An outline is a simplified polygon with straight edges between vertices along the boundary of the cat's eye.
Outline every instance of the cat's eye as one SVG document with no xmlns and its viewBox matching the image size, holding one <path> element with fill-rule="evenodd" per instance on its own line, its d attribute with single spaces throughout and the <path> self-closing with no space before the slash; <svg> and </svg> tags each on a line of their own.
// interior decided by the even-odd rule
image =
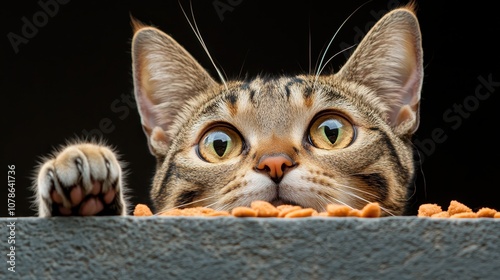
<svg viewBox="0 0 500 280">
<path fill-rule="evenodd" d="M 339 115 L 333 114 L 328 114 L 326 115 L 322 115 L 315 120 L 312 124 L 309 131 L 309 141 L 317 148 L 330 150 L 335 149 L 345 148 L 353 141 L 355 134 L 355 130 L 352 124 L 345 118 Z"/>
<path fill-rule="evenodd" d="M 241 138 L 237 132 L 232 129 L 227 127 L 222 126 L 220 127 L 215 127 L 206 132 L 201 139 L 198 146 L 199 155 L 205 160 L 213 163 L 220 162 L 227 159 L 237 156 L 241 153 L 243 144 Z"/>
</svg>

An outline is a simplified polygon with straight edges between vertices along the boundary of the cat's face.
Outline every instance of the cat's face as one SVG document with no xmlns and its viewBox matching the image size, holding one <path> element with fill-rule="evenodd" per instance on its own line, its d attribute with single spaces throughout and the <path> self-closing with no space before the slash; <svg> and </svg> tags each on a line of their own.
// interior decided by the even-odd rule
<svg viewBox="0 0 500 280">
<path fill-rule="evenodd" d="M 230 210 L 237 206 L 248 206 L 253 200 L 265 200 L 277 204 L 293 204 L 314 208 L 321 212 L 330 203 L 345 204 L 359 209 L 369 202 L 379 202 L 385 215 L 397 215 L 403 213 L 409 187 L 413 183 L 414 165 L 411 135 L 418 126 L 418 108 L 422 78 L 422 55 L 418 24 L 410 8 L 395 10 L 380 20 L 359 46 L 342 70 L 335 74 L 268 77 L 263 76 L 243 81 L 225 81 L 221 84 L 215 82 L 189 54 L 169 36 L 151 27 L 138 26 L 133 42 L 135 90 L 145 132 L 148 136 L 151 151 L 159 160 L 151 195 L 157 211 L 177 206 L 207 206 L 221 210 Z"/>
</svg>

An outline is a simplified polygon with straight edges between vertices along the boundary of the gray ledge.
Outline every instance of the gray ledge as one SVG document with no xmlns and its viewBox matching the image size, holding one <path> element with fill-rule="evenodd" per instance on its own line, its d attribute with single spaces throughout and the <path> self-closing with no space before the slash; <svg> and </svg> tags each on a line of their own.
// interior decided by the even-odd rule
<svg viewBox="0 0 500 280">
<path fill-rule="evenodd" d="M 302 219 L 252 218 L 244 219 L 230 218 L 102 217 L 70 218 L 0 218 L 4 229 L 14 221 L 15 247 L 15 273 L 7 271 L 11 264 L 4 264 L 0 275 L 7 275 L 9 279 L 205 279 L 452 279 L 500 279 L 500 219 L 438 219 L 407 217 L 397 217 L 370 219 L 348 218 L 306 218 Z M 5 230 L 1 254 L 5 257 L 11 250 Z M 12 236 L 11 227 L 8 231 Z"/>
</svg>

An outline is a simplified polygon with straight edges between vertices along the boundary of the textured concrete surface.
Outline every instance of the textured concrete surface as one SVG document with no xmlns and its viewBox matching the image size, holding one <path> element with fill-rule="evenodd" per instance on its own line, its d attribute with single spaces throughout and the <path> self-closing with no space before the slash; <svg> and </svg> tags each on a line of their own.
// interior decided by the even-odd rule
<svg viewBox="0 0 500 280">
<path fill-rule="evenodd" d="M 271 219 L 202 218 L 102 217 L 78 218 L 18 218 L 14 220 L 1 217 L 0 222 L 6 229 L 1 247 L 3 258 L 9 260 L 10 246 L 7 239 L 12 230 L 7 226 L 15 220 L 15 273 L 8 270 L 12 263 L 5 263 L 0 274 L 0 279 L 225 279 L 500 279 L 500 219 L 467 219 L 441 220 L 410 217 L 397 217 L 373 219 L 343 218 Z"/>
</svg>

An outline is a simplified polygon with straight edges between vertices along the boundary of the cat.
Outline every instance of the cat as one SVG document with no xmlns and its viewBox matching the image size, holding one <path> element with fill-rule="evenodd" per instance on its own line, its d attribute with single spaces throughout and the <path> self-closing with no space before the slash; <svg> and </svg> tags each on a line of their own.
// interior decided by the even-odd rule
<svg viewBox="0 0 500 280">
<path fill-rule="evenodd" d="M 265 200 L 275 205 L 292 204 L 323 211 L 328 203 L 343 204 L 359 209 L 370 202 L 379 202 L 384 216 L 405 214 L 415 181 L 417 163 L 412 137 L 419 125 L 419 108 L 423 74 L 423 58 L 420 29 L 413 3 L 390 11 L 373 26 L 337 73 L 312 73 L 293 76 L 262 75 L 249 79 L 227 81 L 220 75 L 221 82 L 217 82 L 184 48 L 168 35 L 156 28 L 135 22 L 132 43 L 132 65 L 135 97 L 149 148 L 158 161 L 150 195 L 156 213 L 175 207 L 202 206 L 228 211 L 237 206 L 249 206 L 252 201 Z M 123 179 L 122 165 L 115 151 L 104 143 L 78 142 L 63 147 L 45 159 L 38 169 L 35 187 L 39 217 L 78 215 L 128 215 L 130 210 Z"/>
</svg>

